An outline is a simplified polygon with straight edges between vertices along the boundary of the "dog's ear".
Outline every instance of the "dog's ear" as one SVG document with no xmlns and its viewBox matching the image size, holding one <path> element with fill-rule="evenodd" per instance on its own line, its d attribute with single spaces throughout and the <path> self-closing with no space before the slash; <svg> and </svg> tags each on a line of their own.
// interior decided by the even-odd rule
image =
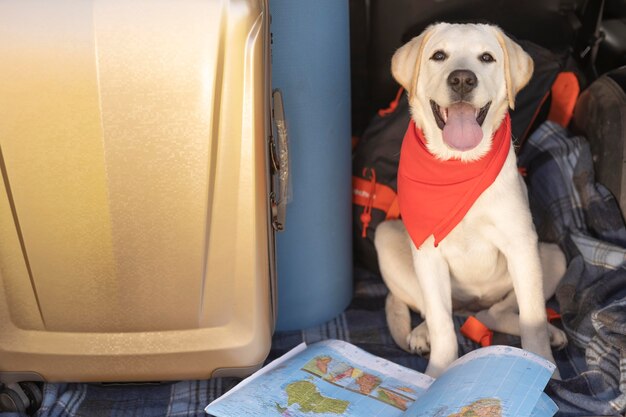
<svg viewBox="0 0 626 417">
<path fill-rule="evenodd" d="M 410 97 L 413 95 L 417 82 L 422 55 L 424 47 L 433 30 L 433 26 L 429 26 L 426 30 L 398 49 L 394 54 L 391 61 L 391 70 L 392 74 L 398 83 L 408 92 Z"/>
<path fill-rule="evenodd" d="M 515 99 L 516 94 L 528 83 L 532 75 L 534 66 L 532 58 L 516 43 L 507 36 L 498 28 L 494 27 L 495 33 L 504 55 L 504 67 L 508 101 L 510 109 L 514 109 Z"/>
</svg>

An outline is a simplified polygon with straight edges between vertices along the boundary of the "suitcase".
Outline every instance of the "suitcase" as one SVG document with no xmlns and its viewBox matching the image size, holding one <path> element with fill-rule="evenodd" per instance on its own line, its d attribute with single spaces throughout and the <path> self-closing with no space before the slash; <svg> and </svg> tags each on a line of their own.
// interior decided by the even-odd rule
<svg viewBox="0 0 626 417">
<path fill-rule="evenodd" d="M 271 104 L 268 0 L 134 1 L 14 1 L 0 3 L 0 171 L 0 382 L 35 381 L 155 381 L 247 375 L 261 366 L 269 351 L 274 322 L 274 229 L 280 228 L 271 175 Z"/>
</svg>

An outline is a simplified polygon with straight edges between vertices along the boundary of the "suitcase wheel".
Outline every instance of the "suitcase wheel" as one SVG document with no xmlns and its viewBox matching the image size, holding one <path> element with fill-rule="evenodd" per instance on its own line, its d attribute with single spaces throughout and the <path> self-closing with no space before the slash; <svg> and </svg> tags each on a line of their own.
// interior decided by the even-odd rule
<svg viewBox="0 0 626 417">
<path fill-rule="evenodd" d="M 43 399 L 43 395 L 41 387 L 37 383 L 33 382 L 20 382 L 19 385 L 22 389 L 24 393 L 28 398 L 30 403 L 25 411 L 30 415 L 35 413 L 40 407 L 42 403 Z"/>
<path fill-rule="evenodd" d="M 26 405 L 19 394 L 15 391 L 9 388 L 5 388 L 0 391 L 0 411 L 7 412 L 26 413 Z"/>
<path fill-rule="evenodd" d="M 25 413 L 32 416 L 41 406 L 43 399 L 43 395 L 41 387 L 37 383 L 31 382 L 21 382 L 16 384 L 11 384 L 3 386 L 0 390 L 0 412 L 6 412 Z"/>
</svg>

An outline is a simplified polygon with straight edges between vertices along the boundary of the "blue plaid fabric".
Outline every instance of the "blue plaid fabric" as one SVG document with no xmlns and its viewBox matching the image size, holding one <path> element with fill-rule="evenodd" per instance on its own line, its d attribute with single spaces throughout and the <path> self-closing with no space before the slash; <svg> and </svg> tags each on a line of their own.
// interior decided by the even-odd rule
<svg viewBox="0 0 626 417">
<path fill-rule="evenodd" d="M 626 229 L 616 201 L 607 189 L 594 181 L 592 157 L 588 145 L 582 137 L 571 136 L 558 125 L 548 122 L 543 125 L 532 135 L 519 158 L 520 165 L 527 168 L 530 204 L 541 240 L 558 242 L 568 257 L 569 266 L 556 294 L 566 331 L 572 346 L 580 349 L 585 359 L 576 376 L 560 381 L 551 381 L 547 391 L 560 407 L 560 415 L 623 415 L 626 410 L 626 265 Z"/>
<path fill-rule="evenodd" d="M 527 169 L 531 207 L 540 237 L 544 240 L 558 242 L 567 254 L 569 267 L 556 296 L 570 342 L 566 348 L 554 353 L 563 381 L 550 381 L 546 390 L 560 407 L 559 416 L 623 415 L 626 408 L 626 272 L 623 267 L 626 256 L 626 230 L 618 207 L 608 191 L 594 182 L 590 152 L 584 140 L 578 137 L 568 137 L 564 130 L 547 122 L 526 142 L 519 163 Z M 203 409 L 210 402 L 234 386 L 240 380 L 233 378 L 218 378 L 204 381 L 185 381 L 166 384 L 142 385 L 45 384 L 44 404 L 36 415 L 40 417 L 108 417 L 205 416 Z M 355 273 L 355 293 L 351 304 L 347 310 L 331 321 L 303 331 L 281 332 L 274 335 L 269 361 L 283 354 L 303 341 L 310 343 L 330 338 L 346 340 L 372 353 L 413 369 L 424 371 L 427 362 L 423 357 L 409 354 L 396 347 L 388 331 L 385 320 L 384 303 L 387 291 L 379 276 L 358 269 Z M 455 317 L 460 355 L 476 349 L 477 345 L 460 335 L 459 329 L 466 318 Z M 496 333 L 493 343 L 519 345 L 519 338 Z M 0 417 L 25 417 L 7 413 L 0 413 Z M 414 325 L 421 320 L 414 315 Z"/>
</svg>

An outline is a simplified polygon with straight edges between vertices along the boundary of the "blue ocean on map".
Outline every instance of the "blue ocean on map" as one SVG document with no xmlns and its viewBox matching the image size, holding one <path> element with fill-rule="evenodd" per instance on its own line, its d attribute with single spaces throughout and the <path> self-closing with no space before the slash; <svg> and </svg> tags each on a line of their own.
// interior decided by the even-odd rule
<svg viewBox="0 0 626 417">
<path fill-rule="evenodd" d="M 312 345 L 304 354 L 289 360 L 238 391 L 238 401 L 234 404 L 227 401 L 213 405 L 210 412 L 216 415 L 229 415 L 248 416 L 259 415 L 289 417 L 335 417 L 339 414 L 346 417 L 379 416 L 401 416 L 424 389 L 417 386 L 413 386 L 384 374 L 381 370 L 375 371 L 364 367 L 340 355 L 333 355 L 332 350 L 325 346 Z"/>
<path fill-rule="evenodd" d="M 481 407 L 485 410 L 498 409 L 497 415 L 504 417 L 530 417 L 535 406 L 541 405 L 548 415 L 553 415 L 555 411 L 550 400 L 542 397 L 543 390 L 552 373 L 552 368 L 540 361 L 530 361 L 525 357 L 512 355 L 517 351 L 507 347 L 491 347 L 492 353 L 488 354 L 484 350 L 482 356 L 475 357 L 449 369 L 429 388 L 428 395 L 422 398 L 412 411 L 416 417 L 453 416 L 457 413 L 461 413 L 469 407 Z M 483 411 L 484 415 L 490 416 L 489 411 Z M 475 381 L 482 381 L 478 385 Z"/>
</svg>

